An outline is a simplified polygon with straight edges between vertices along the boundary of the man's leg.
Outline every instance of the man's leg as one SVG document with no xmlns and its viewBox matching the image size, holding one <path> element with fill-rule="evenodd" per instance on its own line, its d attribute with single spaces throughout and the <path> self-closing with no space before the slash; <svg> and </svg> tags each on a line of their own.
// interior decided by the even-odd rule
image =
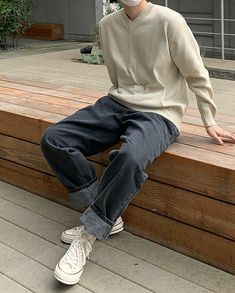
<svg viewBox="0 0 235 293">
<path fill-rule="evenodd" d="M 99 183 L 94 168 L 85 157 L 96 154 L 118 142 L 123 131 L 123 126 L 121 122 L 121 118 L 126 108 L 122 107 L 107 96 L 99 100 L 94 106 L 90 106 L 81 110 L 69 117 L 47 129 L 44 134 L 41 141 L 41 146 L 44 154 L 50 165 L 62 183 L 68 189 L 73 205 L 77 209 L 90 204 L 95 200 L 97 193 Z M 63 283 L 72 285 L 78 282 L 82 273 L 87 258 L 92 249 L 92 245 L 97 238 L 85 230 L 84 226 L 76 227 L 75 236 L 68 250 L 56 266 L 54 273 L 55 278 Z"/>
<path fill-rule="evenodd" d="M 108 237 L 112 227 L 117 219 L 124 211 L 147 177 L 147 175 L 144 171 L 145 167 L 148 165 L 166 149 L 170 144 L 174 142 L 179 133 L 175 125 L 165 118 L 154 113 L 138 112 L 130 110 L 122 122 L 126 128 L 126 133 L 120 137 L 123 142 L 120 150 L 112 150 L 110 153 L 111 162 L 102 176 L 99 186 L 97 198 L 82 215 L 80 219 L 88 232 L 94 235 L 99 239 L 104 239 Z"/>
<path fill-rule="evenodd" d="M 89 106 L 81 110 L 48 128 L 43 135 L 41 141 L 41 147 L 45 157 L 57 176 L 64 186 L 68 189 L 74 209 L 78 209 L 88 205 L 93 202 L 96 196 L 99 183 L 94 169 L 90 162 L 85 157 L 96 154 L 109 147 L 119 141 L 121 135 L 119 118 L 117 114 L 116 103 L 106 96 L 97 101 L 94 106 Z"/>
</svg>

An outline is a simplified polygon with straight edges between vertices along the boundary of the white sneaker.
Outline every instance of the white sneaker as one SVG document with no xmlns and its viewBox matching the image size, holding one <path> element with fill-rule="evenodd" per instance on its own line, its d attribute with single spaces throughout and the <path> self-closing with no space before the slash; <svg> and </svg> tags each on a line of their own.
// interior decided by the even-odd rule
<svg viewBox="0 0 235 293">
<path fill-rule="evenodd" d="M 62 242 L 69 244 L 72 243 L 72 242 L 75 238 L 76 237 L 80 227 L 76 227 L 65 231 L 62 233 L 61 238 Z M 121 232 L 123 229 L 123 222 L 121 217 L 119 217 L 115 223 L 111 231 L 110 235 L 112 235 Z"/>
<path fill-rule="evenodd" d="M 84 226 L 80 226 L 77 230 L 77 235 L 71 244 L 68 250 L 56 266 L 54 273 L 55 278 L 59 281 L 65 284 L 69 285 L 73 285 L 79 282 L 81 275 L 82 275 L 84 266 L 86 262 L 86 258 L 88 258 L 90 253 L 92 250 L 92 244 L 95 242 L 96 238 L 85 230 L 84 231 Z"/>
</svg>

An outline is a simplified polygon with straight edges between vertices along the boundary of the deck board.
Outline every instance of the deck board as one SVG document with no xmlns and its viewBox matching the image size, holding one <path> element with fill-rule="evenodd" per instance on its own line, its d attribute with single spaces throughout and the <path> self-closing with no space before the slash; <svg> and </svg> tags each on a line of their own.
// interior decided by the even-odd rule
<svg viewBox="0 0 235 293">
<path fill-rule="evenodd" d="M 106 245 L 105 242 L 101 242 L 97 241 L 94 245 L 93 251 L 90 255 L 89 266 L 95 265 L 105 269 L 107 272 L 116 273 L 116 278 L 119 276 L 125 280 L 132 283 L 134 288 L 127 292 L 137 292 L 133 289 L 143 292 L 165 292 L 167 288 L 173 288 L 177 291 L 183 291 L 185 287 L 191 292 L 205 292 L 205 293 L 209 291 L 186 280 L 146 262 L 110 246 Z M 53 244 L 63 248 L 62 253 L 57 257 L 60 258 L 63 254 L 67 246 L 60 242 L 60 234 L 65 228 L 65 226 L 50 220 L 42 216 L 23 207 L 4 199 L 0 198 L 1 205 L 0 203 L 1 216 L 4 220 L 13 224 Z M 21 270 L 16 270 L 9 275 L 17 279 L 17 276 L 22 279 L 22 274 L 26 277 L 25 271 L 29 271 L 29 268 L 35 265 L 40 266 L 34 261 L 30 261 L 32 262 L 22 266 Z M 86 276 L 80 284 L 89 289 L 89 283 L 85 284 Z M 125 262 L 128 268 L 121 266 Z M 40 272 L 44 268 L 36 268 Z M 28 258 L 30 254 L 26 251 L 25 251 Z M 112 262 L 110 262 L 110 256 L 112 256 Z M 33 252 L 30 257 L 34 258 Z M 128 285 L 123 287 L 128 289 Z M 156 280 L 156 276 L 160 277 Z"/>
<path fill-rule="evenodd" d="M 142 286 L 144 286 L 146 275 L 141 264 L 149 265 L 153 268 L 157 269 L 159 273 L 153 274 L 154 278 L 152 285 L 156 287 L 151 292 L 156 292 L 162 293 L 169 292 L 188 292 L 192 293 L 227 292 L 232 289 L 235 284 L 234 276 L 168 249 L 150 241 L 135 236 L 127 232 L 122 232 L 118 237 L 114 236 L 103 242 L 99 242 L 94 248 L 93 252 L 94 256 L 89 261 L 80 284 L 89 290 L 102 293 L 106 291 L 112 278 L 112 288 L 110 292 L 116 293 L 133 292 L 150 292 Z M 2 213 L 4 219 L 0 220 L 0 232 L 9 231 L 10 233 L 0 233 L 0 240 L 6 245 L 25 255 L 33 261 L 24 266 L 24 272 L 16 271 L 10 275 L 23 284 L 31 289 L 36 289 L 26 278 L 26 274 L 30 274 L 30 268 L 33 274 L 40 272 L 39 279 L 40 283 L 42 276 L 45 283 L 43 286 L 48 286 L 53 293 L 53 288 L 57 287 L 51 271 L 58 260 L 64 252 L 64 247 L 57 237 L 48 234 L 56 222 L 61 227 L 66 227 L 64 220 L 67 221 L 67 225 L 75 224 L 77 220 L 77 212 L 7 184 L 0 182 L 0 198 L 7 200 L 8 204 L 8 213 Z M 116 264 L 116 268 L 110 267 L 109 268 L 101 267 L 96 262 L 104 264 L 100 257 L 109 260 L 111 251 L 117 253 L 118 259 L 121 255 L 125 255 L 125 262 L 127 257 L 131 260 L 135 258 L 134 263 L 138 263 L 140 267 L 136 277 L 139 276 L 141 269 L 145 276 L 137 281 L 142 285 L 137 285 L 125 277 L 128 277 L 127 272 L 119 272 L 120 267 Z M 47 228 L 48 233 L 43 233 L 37 228 L 45 223 L 51 227 Z M 26 219 L 30 219 L 29 215 L 35 216 L 36 220 L 32 219 L 32 225 L 28 224 Z M 49 216 L 54 223 L 52 225 L 47 221 Z M 37 280 L 33 277 L 31 281 L 37 285 Z M 123 278 L 120 273 L 126 275 Z M 132 268 L 128 265 L 128 270 Z M 54 211 L 49 214 L 48 211 Z M 13 215 L 17 214 L 17 218 Z M 39 251 L 36 255 L 35 251 Z"/>
</svg>

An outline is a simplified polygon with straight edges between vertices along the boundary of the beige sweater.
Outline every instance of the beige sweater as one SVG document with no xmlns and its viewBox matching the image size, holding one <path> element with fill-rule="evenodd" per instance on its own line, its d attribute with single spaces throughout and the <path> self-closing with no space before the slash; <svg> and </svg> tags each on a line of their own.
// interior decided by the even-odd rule
<svg viewBox="0 0 235 293">
<path fill-rule="evenodd" d="M 170 120 L 180 129 L 182 119 L 188 105 L 187 83 L 191 90 L 195 93 L 198 106 L 204 125 L 208 126 L 216 124 L 214 119 L 216 112 L 216 106 L 213 100 L 213 93 L 208 73 L 203 64 L 198 45 L 191 31 L 187 25 L 183 17 L 178 13 L 168 8 L 153 4 L 149 2 L 143 11 L 132 22 L 128 17 L 123 9 L 113 13 L 103 18 L 100 22 L 100 38 L 104 59 L 112 84 L 113 84 L 108 93 L 116 101 L 125 106 L 134 110 L 159 113 Z"/>
</svg>

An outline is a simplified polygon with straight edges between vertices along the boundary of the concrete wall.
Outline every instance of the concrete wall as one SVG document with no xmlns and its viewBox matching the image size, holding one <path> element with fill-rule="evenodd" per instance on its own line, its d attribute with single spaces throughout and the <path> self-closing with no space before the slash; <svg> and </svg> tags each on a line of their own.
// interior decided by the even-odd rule
<svg viewBox="0 0 235 293">
<path fill-rule="evenodd" d="M 52 23 L 60 23 L 64 24 L 65 37 L 66 39 L 89 40 L 91 39 L 91 33 L 95 26 L 98 21 L 102 18 L 103 12 L 103 7 L 102 0 L 33 0 L 33 13 L 32 20 L 33 22 Z"/>
<path fill-rule="evenodd" d="M 91 40 L 91 34 L 97 22 L 102 18 L 103 10 L 103 0 L 33 0 L 34 4 L 33 13 L 33 22 L 63 23 L 65 30 L 65 38 L 89 41 Z M 168 6 L 173 9 L 180 12 L 186 17 L 219 18 L 220 18 L 220 0 L 168 0 Z M 203 55 L 212 55 L 220 57 L 221 53 L 219 49 L 214 49 L 204 48 L 204 46 L 215 47 L 221 47 L 221 36 L 211 35 L 203 36 L 199 34 L 195 33 L 197 40 L 201 47 L 201 51 Z M 220 32 L 220 22 L 216 21 L 194 20 L 186 20 L 193 31 L 194 32 Z M 235 19 L 235 0 L 224 0 L 225 4 L 225 18 Z M 225 32 L 235 34 L 235 22 L 225 22 Z M 227 37 L 225 39 L 225 46 L 228 48 L 235 48 L 235 37 Z M 151 0 L 151 2 L 156 4 L 165 5 L 165 0 Z M 235 51 L 226 51 L 227 56 L 230 55 L 235 59 Z"/>
</svg>

